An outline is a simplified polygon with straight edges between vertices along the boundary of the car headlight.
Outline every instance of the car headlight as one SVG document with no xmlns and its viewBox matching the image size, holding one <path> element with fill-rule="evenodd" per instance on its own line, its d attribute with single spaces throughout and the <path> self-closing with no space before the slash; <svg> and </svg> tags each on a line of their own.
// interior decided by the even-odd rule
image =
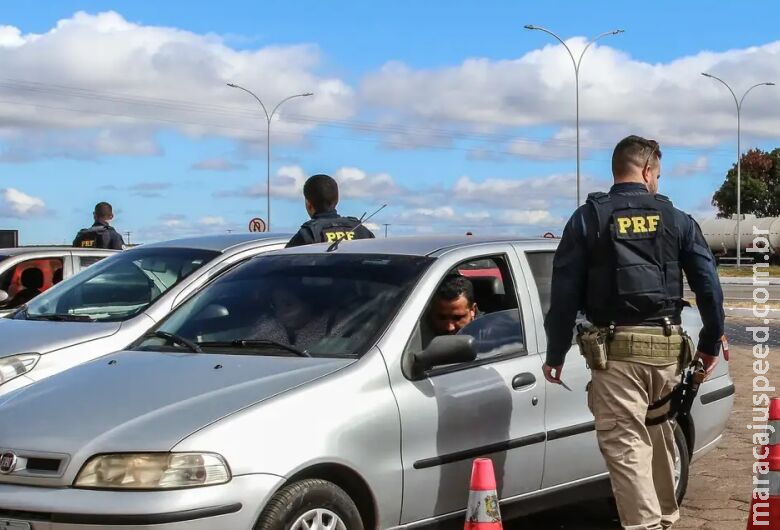
<svg viewBox="0 0 780 530">
<path fill-rule="evenodd" d="M 216 454 L 206 453 L 141 453 L 137 454 L 110 454 L 94 456 L 84 466 L 79 473 L 73 487 L 99 489 L 160 490 L 197 487 L 222 484 L 229 482 L 231 478 L 230 470 L 222 457 Z"/>
<path fill-rule="evenodd" d="M 36 353 L 28 353 L 0 358 L 0 385 L 27 373 L 33 369 L 40 359 L 40 355 Z"/>
</svg>

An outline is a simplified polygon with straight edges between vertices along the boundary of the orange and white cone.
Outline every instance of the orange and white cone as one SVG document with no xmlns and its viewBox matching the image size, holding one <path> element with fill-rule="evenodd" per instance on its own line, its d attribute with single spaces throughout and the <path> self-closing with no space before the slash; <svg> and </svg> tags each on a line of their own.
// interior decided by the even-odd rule
<svg viewBox="0 0 780 530">
<path fill-rule="evenodd" d="M 748 514 L 748 521 L 747 530 L 753 530 L 766 529 L 771 530 L 780 529 L 780 398 L 771 398 L 770 402 L 767 429 L 769 444 L 763 447 L 761 451 L 762 455 L 761 462 L 767 472 L 758 474 L 754 479 L 757 483 L 752 495 L 750 510 Z"/>
<path fill-rule="evenodd" d="M 474 460 L 473 464 L 468 504 L 464 530 L 502 530 L 502 525 L 495 478 L 492 460 L 484 458 Z"/>
</svg>

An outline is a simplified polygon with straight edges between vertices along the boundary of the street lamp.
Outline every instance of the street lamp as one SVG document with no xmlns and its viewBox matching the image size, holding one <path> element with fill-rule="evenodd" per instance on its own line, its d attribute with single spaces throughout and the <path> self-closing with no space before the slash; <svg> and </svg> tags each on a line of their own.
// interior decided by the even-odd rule
<svg viewBox="0 0 780 530">
<path fill-rule="evenodd" d="M 271 155 L 270 150 L 271 146 L 270 141 L 271 122 L 273 117 L 281 105 L 292 98 L 313 96 L 312 92 L 292 95 L 282 100 L 275 106 L 270 114 L 268 112 L 265 106 L 259 97 L 251 91 L 243 87 L 233 83 L 227 83 L 227 86 L 239 89 L 249 94 L 255 98 L 262 108 L 265 114 L 267 122 L 267 227 L 267 231 L 271 231 L 271 191 L 270 168 L 270 159 Z"/>
<path fill-rule="evenodd" d="M 617 35 L 624 32 L 623 28 L 605 32 L 597 36 L 589 41 L 577 59 L 575 57 L 572 51 L 560 37 L 551 31 L 543 27 L 528 24 L 523 27 L 529 30 L 536 30 L 544 32 L 552 36 L 562 44 L 571 58 L 574 67 L 575 75 L 576 107 L 576 182 L 577 208 L 581 204 L 580 199 L 580 142 L 579 119 L 579 72 L 582 60 L 585 54 L 592 44 L 604 37 L 613 35 Z"/>
<path fill-rule="evenodd" d="M 735 93 L 729 85 L 721 79 L 708 73 L 702 73 L 702 75 L 720 82 L 729 90 L 734 99 L 737 111 L 737 210 L 737 267 L 741 267 L 741 230 L 740 226 L 741 218 L 741 108 L 746 96 L 755 88 L 761 86 L 775 86 L 774 82 L 767 82 L 755 84 L 746 90 L 739 100 Z"/>
</svg>

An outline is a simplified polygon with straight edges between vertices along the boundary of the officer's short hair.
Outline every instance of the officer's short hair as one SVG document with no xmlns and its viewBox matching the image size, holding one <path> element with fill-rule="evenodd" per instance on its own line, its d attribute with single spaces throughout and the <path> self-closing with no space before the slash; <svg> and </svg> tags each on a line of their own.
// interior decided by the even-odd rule
<svg viewBox="0 0 780 530">
<path fill-rule="evenodd" d="M 470 306 L 474 304 L 475 298 L 473 283 L 467 278 L 459 274 L 450 274 L 445 278 L 436 291 L 435 298 L 440 300 L 449 301 L 455 300 L 461 296 L 464 296 Z"/>
<path fill-rule="evenodd" d="M 94 211 L 94 215 L 98 218 L 105 219 L 109 218 L 113 216 L 113 210 L 111 204 L 107 202 L 99 202 L 95 207 Z"/>
<path fill-rule="evenodd" d="M 330 175 L 318 174 L 310 177 L 305 183 L 303 189 L 304 197 L 312 206 L 316 212 L 323 212 L 334 209 L 337 205 L 339 200 L 339 195 L 338 184 Z"/>
<path fill-rule="evenodd" d="M 615 147 L 612 158 L 612 171 L 614 176 L 622 176 L 627 174 L 637 168 L 642 170 L 647 163 L 653 168 L 659 162 L 662 157 L 662 153 L 658 142 L 654 140 L 649 140 L 635 135 L 631 135 L 621 140 Z"/>
</svg>

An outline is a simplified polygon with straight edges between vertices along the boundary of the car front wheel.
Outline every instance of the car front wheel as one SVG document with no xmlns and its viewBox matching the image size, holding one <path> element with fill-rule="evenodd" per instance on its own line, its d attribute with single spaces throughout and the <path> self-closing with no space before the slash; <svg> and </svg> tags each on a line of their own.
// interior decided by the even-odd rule
<svg viewBox="0 0 780 530">
<path fill-rule="evenodd" d="M 682 504 L 688 485 L 690 460 L 687 440 L 682 429 L 679 424 L 674 423 L 674 431 L 675 447 L 674 464 L 675 490 L 678 504 Z"/>
<path fill-rule="evenodd" d="M 363 523 L 359 512 L 355 504 L 346 492 L 331 482 L 318 479 L 306 479 L 286 486 L 276 493 L 267 505 L 255 526 L 255 530 L 363 530 Z"/>
</svg>

